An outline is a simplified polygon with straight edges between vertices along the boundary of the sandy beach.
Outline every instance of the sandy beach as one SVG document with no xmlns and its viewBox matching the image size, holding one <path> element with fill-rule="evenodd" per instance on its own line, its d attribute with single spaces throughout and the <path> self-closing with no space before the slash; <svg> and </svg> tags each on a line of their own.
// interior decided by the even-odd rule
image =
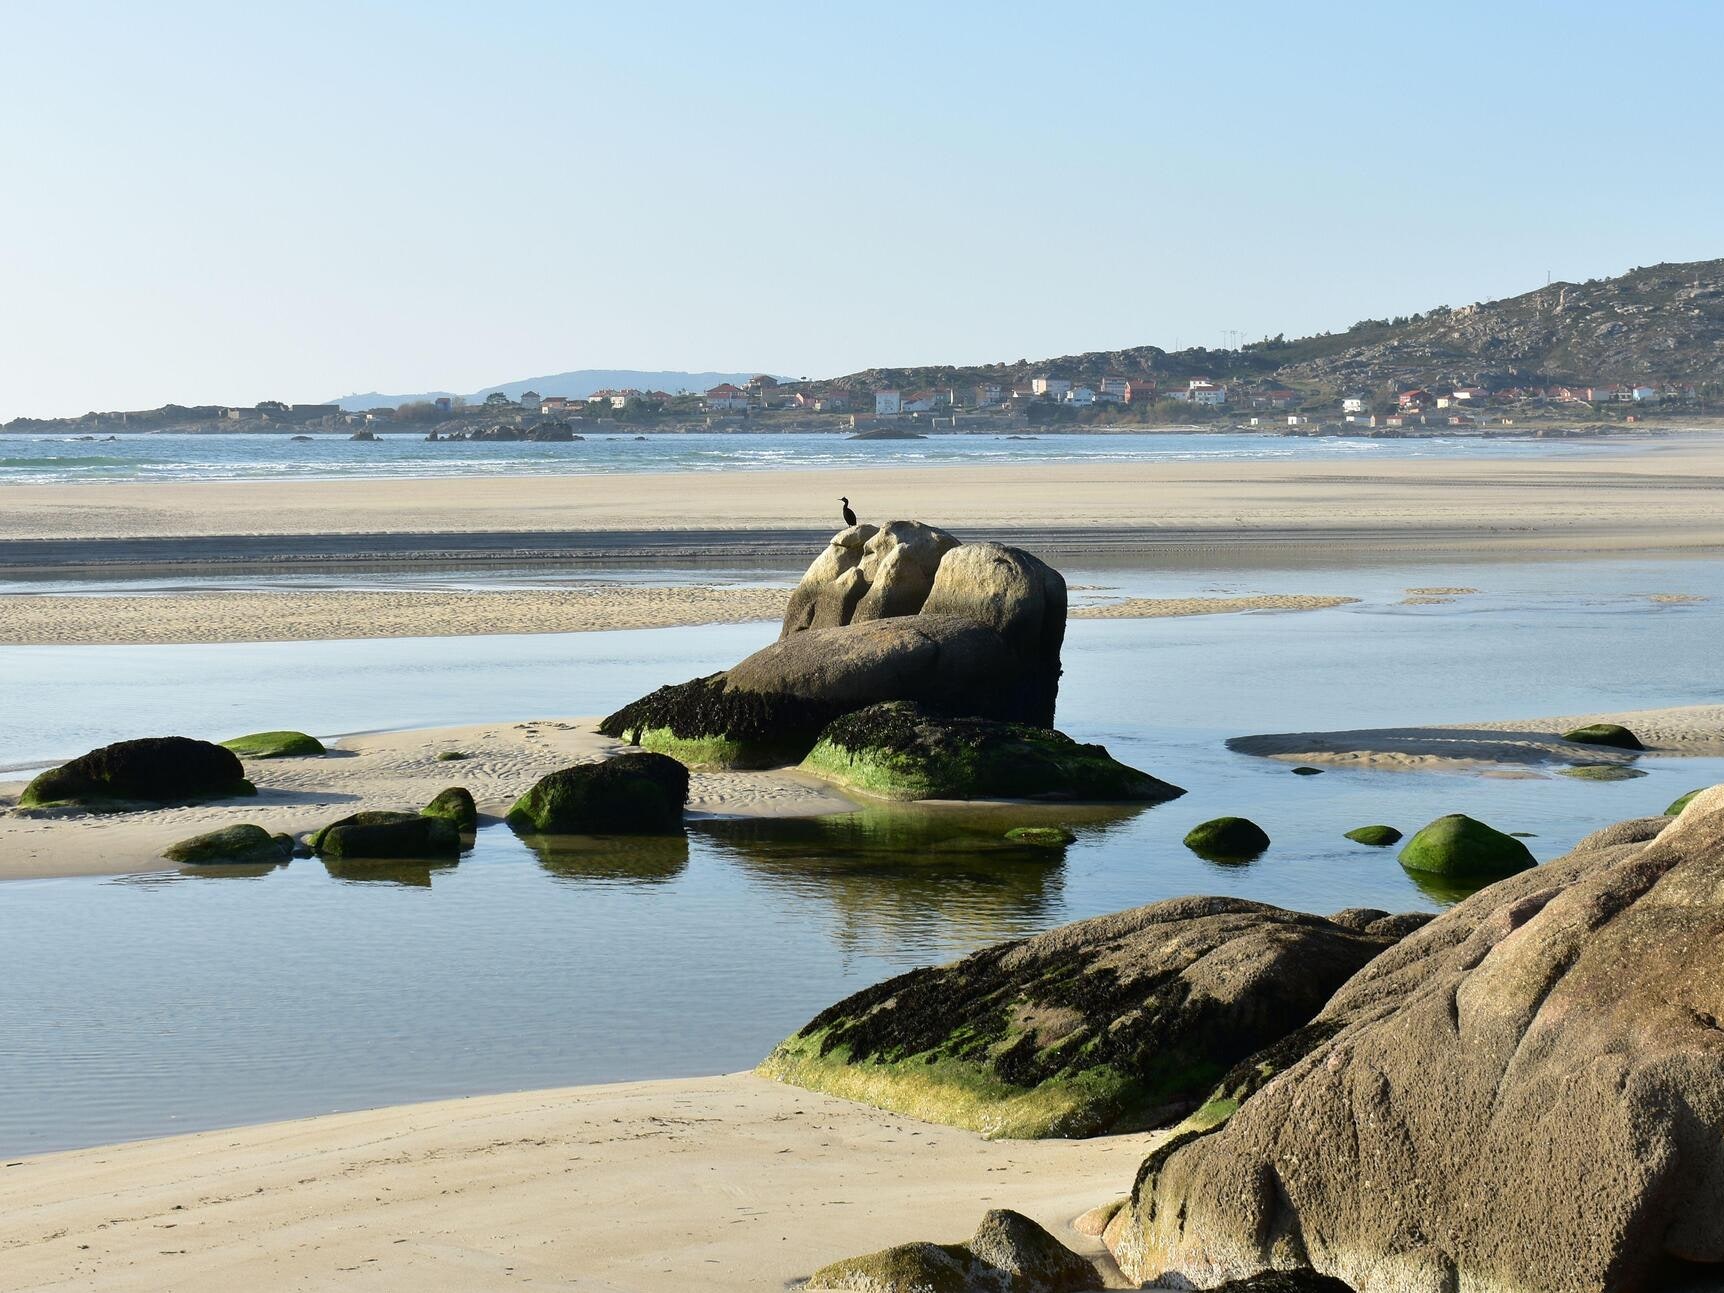
<svg viewBox="0 0 1724 1293">
<path fill-rule="evenodd" d="M 1523 462 L 1463 458 L 1383 462 L 1229 461 L 792 470 L 754 473 L 650 473 L 518 478 L 113 483 L 0 487 L 0 567 L 31 568 L 98 562 L 245 564 L 354 558 L 527 560 L 659 555 L 719 558 L 807 552 L 810 538 L 832 532 L 836 496 L 851 496 L 864 519 L 916 516 L 938 521 L 966 538 L 998 537 L 1044 551 L 1189 550 L 1565 553 L 1716 549 L 1724 545 L 1724 437 L 1697 434 L 1635 443 L 1600 441 L 1595 452 Z"/>
<path fill-rule="evenodd" d="M 43 820 L 0 814 L 0 880 L 65 875 L 118 874 L 173 868 L 159 853 L 173 842 L 225 826 L 250 821 L 272 832 L 302 833 L 362 809 L 418 810 L 445 786 L 467 786 L 483 815 L 503 812 L 540 777 L 556 769 L 605 757 L 619 744 L 594 732 L 595 718 L 452 727 L 355 736 L 325 742 L 331 752 L 325 756 L 254 761 L 245 765 L 259 795 L 221 803 L 109 815 L 91 814 Z M 774 816 L 850 811 L 856 805 L 824 783 L 789 770 L 762 772 L 692 772 L 688 809 L 694 815 Z M 13 803 L 24 782 L 0 783 L 0 806 Z M 452 750 L 470 756 L 458 761 L 439 761 L 438 755 Z"/>
<path fill-rule="evenodd" d="M 561 633 L 780 620 L 789 589 L 707 585 L 649 587 L 632 584 L 597 584 L 582 587 L 499 591 L 312 590 L 233 592 L 186 591 L 148 596 L 6 595 L 0 598 L 0 645 L 162 644 Z M 1071 618 L 1153 618 L 1262 611 L 1300 611 L 1330 608 L 1357 600 L 1340 596 L 1278 594 L 1204 598 L 1132 598 L 1072 609 Z"/>
<path fill-rule="evenodd" d="M 0 1286 L 10 1290 L 83 1289 L 232 1293 L 233 1289 L 298 1287 L 412 1291 L 515 1286 L 609 1293 L 776 1289 L 835 1259 L 915 1238 L 961 1242 L 990 1206 L 1029 1213 L 1074 1249 L 1099 1257 L 1103 1249 L 1069 1224 L 1083 1211 L 1125 1194 L 1153 1135 L 1070 1141 L 994 1141 L 743 1075 L 542 1091 L 382 1109 L 43 1156 L 0 1167 Z"/>
<path fill-rule="evenodd" d="M 1631 711 L 1602 712 L 1517 720 L 1491 720 L 1459 725 L 1438 725 L 1344 731 L 1264 734 L 1231 738 L 1226 744 L 1237 752 L 1295 762 L 1386 770 L 1474 770 L 1491 765 L 1629 764 L 1635 756 L 1632 752 L 1562 740 L 1562 733 L 1595 723 L 1616 723 L 1631 729 L 1653 755 L 1724 756 L 1724 705 L 1698 705 Z"/>
</svg>

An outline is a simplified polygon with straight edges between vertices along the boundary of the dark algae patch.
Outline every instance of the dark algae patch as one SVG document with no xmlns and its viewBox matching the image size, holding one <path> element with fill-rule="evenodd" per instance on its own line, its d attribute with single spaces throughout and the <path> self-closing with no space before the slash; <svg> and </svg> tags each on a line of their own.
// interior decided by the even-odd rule
<svg viewBox="0 0 1724 1293">
<path fill-rule="evenodd" d="M 505 820 L 519 833 L 547 835 L 680 834 L 688 789 L 688 769 L 675 759 L 656 753 L 634 753 L 601 762 L 577 765 L 546 775 L 513 805 Z"/>
<path fill-rule="evenodd" d="M 697 766 L 770 767 L 796 763 L 811 749 L 823 729 L 846 708 L 834 702 L 747 691 L 727 686 L 721 673 L 683 683 L 664 686 L 608 716 L 598 726 L 599 733 Z"/>
</svg>

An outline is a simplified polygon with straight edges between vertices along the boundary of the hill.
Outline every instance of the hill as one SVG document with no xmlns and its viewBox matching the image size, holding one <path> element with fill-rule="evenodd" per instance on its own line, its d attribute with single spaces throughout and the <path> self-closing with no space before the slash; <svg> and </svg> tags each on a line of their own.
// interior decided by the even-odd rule
<svg viewBox="0 0 1724 1293">
<path fill-rule="evenodd" d="M 1233 350 L 1188 349 L 1171 353 L 1152 346 L 971 367 L 933 366 L 870 369 L 837 379 L 833 384 L 857 387 L 935 388 L 984 380 L 1012 382 L 1046 374 L 1089 383 L 1108 375 L 1166 382 L 1195 377 L 1282 382 L 1304 388 L 1376 388 L 1389 385 L 1465 384 L 1486 386 L 1658 382 L 1724 383 L 1724 259 L 1638 268 L 1620 276 L 1578 283 L 1556 282 L 1516 297 L 1455 308 L 1442 306 L 1404 318 L 1360 321 L 1347 330 L 1293 340 L 1277 337 Z"/>
<path fill-rule="evenodd" d="M 329 402 L 338 404 L 346 411 L 359 411 L 379 407 L 397 407 L 403 404 L 462 394 L 471 403 L 481 402 L 488 394 L 499 392 L 516 401 L 524 392 L 532 390 L 543 396 L 586 397 L 601 389 L 663 390 L 671 393 L 703 391 L 725 382 L 741 385 L 751 379 L 756 373 L 617 370 L 575 370 L 509 382 L 467 393 L 436 391 L 405 394 L 386 394 L 378 392 L 354 393 Z"/>
</svg>

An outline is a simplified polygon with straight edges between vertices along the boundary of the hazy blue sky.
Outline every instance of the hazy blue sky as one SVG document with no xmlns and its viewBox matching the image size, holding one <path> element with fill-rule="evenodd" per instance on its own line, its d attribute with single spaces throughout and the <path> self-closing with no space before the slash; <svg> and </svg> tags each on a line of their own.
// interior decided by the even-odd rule
<svg viewBox="0 0 1724 1293">
<path fill-rule="evenodd" d="M 1442 303 L 1456 304 L 1657 262 L 1724 256 L 1719 144 L 1724 5 L 1712 3 L 1214 3 L 920 4 L 386 3 L 0 1 L 0 418 L 195 401 L 313 400 L 357 390 L 457 389 L 582 367 L 754 369 L 822 376 L 878 364 L 1029 358 L 1137 344 L 1220 344 L 1225 329 L 1295 334 Z"/>
</svg>

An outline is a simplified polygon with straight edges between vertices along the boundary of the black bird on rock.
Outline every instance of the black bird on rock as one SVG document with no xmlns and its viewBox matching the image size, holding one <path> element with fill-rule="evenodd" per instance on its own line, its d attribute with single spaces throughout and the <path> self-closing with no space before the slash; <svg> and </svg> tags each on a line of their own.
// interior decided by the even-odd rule
<svg viewBox="0 0 1724 1293">
<path fill-rule="evenodd" d="M 838 500 L 844 504 L 842 511 L 842 517 L 847 527 L 854 527 L 857 523 L 857 519 L 856 515 L 850 506 L 849 501 L 847 497 L 842 497 Z"/>
</svg>

